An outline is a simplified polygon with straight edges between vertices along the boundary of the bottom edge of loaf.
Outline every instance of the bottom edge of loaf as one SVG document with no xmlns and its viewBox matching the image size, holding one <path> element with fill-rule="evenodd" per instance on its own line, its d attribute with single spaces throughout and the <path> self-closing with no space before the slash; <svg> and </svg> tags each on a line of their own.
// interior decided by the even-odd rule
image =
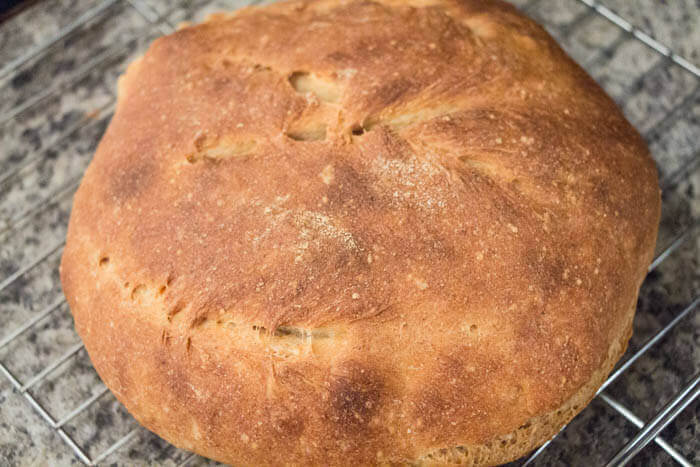
<svg viewBox="0 0 700 467">
<path fill-rule="evenodd" d="M 632 323 L 637 301 L 627 315 L 627 321 L 621 328 L 620 338 L 613 341 L 608 350 L 607 357 L 601 365 L 583 385 L 568 399 L 560 406 L 549 412 L 529 419 L 514 431 L 494 438 L 481 444 L 463 445 L 435 449 L 416 458 L 379 462 L 380 465 L 401 465 L 424 466 L 455 465 L 484 467 L 498 465 L 518 459 L 535 449 L 554 436 L 580 412 L 584 409 L 595 396 L 598 389 L 610 373 L 616 363 L 624 353 L 632 333 Z M 201 450 L 193 450 L 197 454 L 227 464 L 232 461 Z M 192 451 L 177 440 L 166 437 L 167 441 L 179 448 Z"/>
</svg>

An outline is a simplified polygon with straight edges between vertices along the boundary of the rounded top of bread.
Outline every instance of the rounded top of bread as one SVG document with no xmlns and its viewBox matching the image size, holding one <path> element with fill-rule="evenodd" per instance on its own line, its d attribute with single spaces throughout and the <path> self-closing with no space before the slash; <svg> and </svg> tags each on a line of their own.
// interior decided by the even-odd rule
<svg viewBox="0 0 700 467">
<path fill-rule="evenodd" d="M 101 377 L 140 422 L 175 444 L 230 463 L 350 463 L 466 460 L 477 464 L 508 461 L 551 436 L 585 405 L 626 346 L 638 290 L 653 252 L 660 207 L 656 170 L 643 141 L 604 92 L 538 26 L 501 1 L 400 0 L 344 1 L 293 1 L 218 15 L 157 40 L 120 80 L 118 107 L 76 195 L 62 266 L 62 280 L 79 332 Z"/>
</svg>

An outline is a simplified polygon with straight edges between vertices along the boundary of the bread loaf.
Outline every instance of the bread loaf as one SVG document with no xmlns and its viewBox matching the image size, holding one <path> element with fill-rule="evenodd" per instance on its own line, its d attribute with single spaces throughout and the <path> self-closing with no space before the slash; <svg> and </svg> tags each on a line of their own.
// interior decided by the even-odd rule
<svg viewBox="0 0 700 467">
<path fill-rule="evenodd" d="M 653 252 L 661 208 L 656 171 L 643 140 L 596 83 L 563 52 L 543 29 L 501 1 L 459 0 L 293 1 L 220 14 L 157 40 L 120 80 L 117 109 L 76 194 L 61 269 L 62 282 L 79 333 L 102 380 L 140 423 L 177 446 L 234 465 L 345 465 L 397 463 L 491 465 L 516 459 L 546 441 L 586 405 L 624 351 L 631 333 L 637 294 Z"/>
</svg>

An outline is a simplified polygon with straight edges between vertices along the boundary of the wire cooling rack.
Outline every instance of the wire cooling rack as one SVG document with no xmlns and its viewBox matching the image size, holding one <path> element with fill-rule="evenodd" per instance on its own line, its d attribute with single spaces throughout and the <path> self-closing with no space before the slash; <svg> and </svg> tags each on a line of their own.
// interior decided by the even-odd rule
<svg viewBox="0 0 700 467">
<path fill-rule="evenodd" d="M 247 1 L 104 0 L 100 2 L 44 0 L 0 27 L 0 236 L 0 374 L 0 459 L 10 464 L 141 463 L 192 465 L 210 462 L 172 446 L 137 425 L 97 377 L 73 328 L 70 314 L 61 293 L 57 270 L 73 193 L 114 108 L 116 76 L 159 35 L 171 32 L 180 20 L 198 20 L 211 11 L 241 7 Z M 686 57 L 698 50 L 675 51 L 651 36 L 655 31 L 638 28 L 639 21 L 614 12 L 605 5 L 622 4 L 619 0 L 512 0 L 537 20 L 605 87 L 647 139 L 659 167 L 663 198 L 663 211 L 657 253 L 641 291 L 633 338 L 628 351 L 591 404 L 550 442 L 512 465 L 623 465 L 629 462 L 640 465 L 699 465 L 700 442 L 697 435 L 700 386 L 700 319 L 698 312 L 700 281 L 700 70 Z M 63 8 L 58 27 L 50 15 Z"/>
</svg>

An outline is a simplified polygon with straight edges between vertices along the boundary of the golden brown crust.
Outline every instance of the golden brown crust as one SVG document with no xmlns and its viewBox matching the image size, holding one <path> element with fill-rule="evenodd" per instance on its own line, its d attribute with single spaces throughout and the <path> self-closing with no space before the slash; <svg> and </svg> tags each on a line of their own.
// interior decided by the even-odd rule
<svg viewBox="0 0 700 467">
<path fill-rule="evenodd" d="M 656 172 L 644 143 L 603 91 L 559 49 L 542 29 L 502 2 L 469 0 L 319 1 L 288 2 L 221 15 L 157 40 L 121 81 L 118 108 L 75 198 L 61 274 L 77 328 L 102 379 L 140 422 L 176 445 L 225 462 L 243 464 L 469 463 L 483 465 L 515 459 L 551 436 L 584 406 L 627 346 L 638 289 L 652 256 L 661 205 Z"/>
</svg>

